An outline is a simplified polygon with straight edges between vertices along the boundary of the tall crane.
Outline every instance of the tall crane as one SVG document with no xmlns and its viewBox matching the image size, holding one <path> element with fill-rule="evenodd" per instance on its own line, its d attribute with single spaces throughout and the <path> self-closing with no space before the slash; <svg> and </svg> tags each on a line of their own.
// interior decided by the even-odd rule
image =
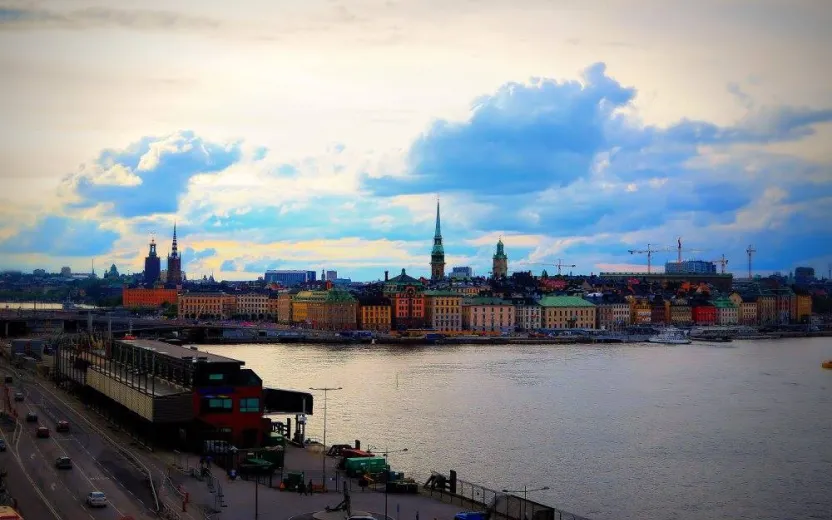
<svg viewBox="0 0 832 520">
<path fill-rule="evenodd" d="M 641 250 L 627 250 L 631 254 L 647 254 L 647 273 L 650 274 L 652 267 L 652 255 L 657 252 L 664 252 L 670 250 L 666 247 L 655 249 L 652 248 L 651 244 L 648 244 L 647 249 Z"/>
<path fill-rule="evenodd" d="M 556 272 L 561 276 L 562 268 L 565 267 L 573 268 L 577 266 L 574 264 L 564 264 L 562 260 L 559 258 L 557 263 L 530 263 L 530 265 L 541 265 L 557 267 L 558 271 Z"/>
<path fill-rule="evenodd" d="M 749 245 L 746 251 L 746 252 L 748 256 L 748 276 L 749 280 L 752 279 L 752 255 L 758 251 L 752 246 L 754 245 Z"/>
<path fill-rule="evenodd" d="M 682 252 L 704 252 L 707 250 L 693 249 L 683 249 L 682 244 L 682 237 L 678 237 L 676 250 L 677 252 L 677 263 L 682 264 Z"/>
<path fill-rule="evenodd" d="M 721 267 L 721 274 L 725 274 L 726 267 L 729 262 L 725 257 L 724 253 L 720 259 L 719 259 L 712 261 L 715 264 L 719 264 Z"/>
</svg>

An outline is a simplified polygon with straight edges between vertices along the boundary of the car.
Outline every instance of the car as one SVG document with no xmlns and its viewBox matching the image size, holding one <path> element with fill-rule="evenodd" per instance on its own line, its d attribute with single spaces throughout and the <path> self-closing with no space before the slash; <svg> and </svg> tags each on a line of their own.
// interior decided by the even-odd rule
<svg viewBox="0 0 832 520">
<path fill-rule="evenodd" d="M 72 462 L 70 458 L 66 456 L 61 456 L 56 459 L 55 466 L 58 469 L 72 469 Z"/>
<path fill-rule="evenodd" d="M 50 431 L 48 427 L 44 426 L 39 426 L 36 430 L 36 437 L 39 438 L 49 438 L 50 436 Z"/>
<path fill-rule="evenodd" d="M 106 495 L 102 492 L 98 491 L 93 491 L 88 494 L 85 501 L 88 506 L 93 507 L 106 507 L 107 503 Z"/>
<path fill-rule="evenodd" d="M 4 439 L 0 439 L 0 452 L 5 452 L 7 448 L 7 447 L 6 443 Z"/>
<path fill-rule="evenodd" d="M 68 432 L 70 431 L 70 427 L 69 422 L 64 420 L 61 420 L 57 422 L 56 431 L 59 432 Z"/>
<path fill-rule="evenodd" d="M 17 402 L 21 402 L 24 401 L 24 394 L 20 392 L 16 392 L 14 396 L 14 400 Z"/>
<path fill-rule="evenodd" d="M 32 412 L 28 412 L 26 416 L 26 422 L 36 422 L 38 421 L 38 417 L 36 413 Z"/>
</svg>

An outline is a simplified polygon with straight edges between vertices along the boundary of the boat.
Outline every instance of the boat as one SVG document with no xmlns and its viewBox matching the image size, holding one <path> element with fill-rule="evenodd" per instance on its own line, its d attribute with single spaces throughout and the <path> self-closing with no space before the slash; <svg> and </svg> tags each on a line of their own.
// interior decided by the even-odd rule
<svg viewBox="0 0 832 520">
<path fill-rule="evenodd" d="M 682 330 L 674 328 L 667 328 L 658 334 L 647 339 L 647 341 L 652 343 L 671 344 L 689 344 L 693 342 L 688 338 Z"/>
<path fill-rule="evenodd" d="M 821 365 L 822 367 L 823 368 L 832 370 L 832 359 L 824 361 Z"/>
</svg>

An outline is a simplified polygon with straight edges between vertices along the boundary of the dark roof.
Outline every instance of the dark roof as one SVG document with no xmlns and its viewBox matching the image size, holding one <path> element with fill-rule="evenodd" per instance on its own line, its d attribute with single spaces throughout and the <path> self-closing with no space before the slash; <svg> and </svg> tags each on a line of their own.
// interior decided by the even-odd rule
<svg viewBox="0 0 832 520">
<path fill-rule="evenodd" d="M 421 281 L 406 274 L 404 267 L 399 275 L 390 279 L 386 282 L 387 284 L 402 285 L 422 285 Z"/>
<path fill-rule="evenodd" d="M 370 295 L 359 295 L 357 298 L 360 305 L 365 306 L 386 306 L 391 304 L 390 299 L 376 294 Z"/>
<path fill-rule="evenodd" d="M 199 358 L 205 358 L 204 361 L 218 363 L 236 363 L 241 365 L 245 362 L 200 350 L 196 350 L 188 347 L 171 344 L 159 341 L 135 339 L 137 340 L 116 340 L 122 343 L 135 347 L 155 352 L 160 355 L 175 359 L 182 359 L 191 358 L 196 361 Z"/>
</svg>

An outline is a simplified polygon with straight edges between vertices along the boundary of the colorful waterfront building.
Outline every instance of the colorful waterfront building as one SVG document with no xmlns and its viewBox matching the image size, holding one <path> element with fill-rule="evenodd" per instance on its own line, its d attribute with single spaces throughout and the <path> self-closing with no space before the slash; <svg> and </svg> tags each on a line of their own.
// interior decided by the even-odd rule
<svg viewBox="0 0 832 520">
<path fill-rule="evenodd" d="M 459 332 L 463 330 L 463 316 L 462 309 L 463 295 L 449 291 L 424 291 L 426 311 L 426 327 L 434 330 L 438 332 Z"/>
<path fill-rule="evenodd" d="M 692 307 L 692 317 L 695 324 L 700 325 L 715 325 L 717 322 L 717 312 L 715 306 L 708 304 L 700 304 Z"/>
<path fill-rule="evenodd" d="M 279 292 L 276 297 L 276 307 L 277 305 L 276 321 L 281 324 L 287 325 L 292 323 L 292 295 L 287 292 Z"/>
<path fill-rule="evenodd" d="M 675 326 L 688 325 L 693 324 L 692 311 L 691 306 L 684 300 L 667 301 L 670 318 L 670 323 Z"/>
<path fill-rule="evenodd" d="M 777 322 L 777 304 L 775 296 L 772 294 L 763 294 L 758 296 L 757 300 L 758 324 L 763 325 L 769 325 Z"/>
<path fill-rule="evenodd" d="M 713 301 L 713 304 L 716 309 L 717 316 L 716 317 L 716 323 L 719 325 L 735 325 L 739 323 L 739 309 L 730 299 L 724 298 L 726 299 L 717 299 Z"/>
<path fill-rule="evenodd" d="M 424 291 L 424 286 L 422 282 L 406 274 L 403 268 L 401 274 L 386 281 L 383 289 L 384 295 L 392 300 L 392 313 L 393 327 L 398 330 L 417 329 L 425 327 L 426 309 Z"/>
<path fill-rule="evenodd" d="M 597 328 L 605 330 L 617 331 L 629 326 L 631 318 L 630 308 L 629 304 L 622 302 L 616 302 L 614 303 L 601 303 L 596 306 Z"/>
<path fill-rule="evenodd" d="M 366 330 L 382 332 L 389 332 L 392 327 L 392 316 L 391 303 L 390 299 L 379 295 L 358 296 L 357 315 L 357 326 L 359 330 Z"/>
<path fill-rule="evenodd" d="M 239 319 L 250 320 L 274 319 L 270 312 L 269 295 L 261 293 L 245 293 L 236 295 L 236 310 L 235 317 Z"/>
<path fill-rule="evenodd" d="M 518 329 L 526 331 L 532 331 L 540 329 L 542 325 L 542 308 L 538 302 L 532 298 L 521 298 L 513 301 L 515 309 L 515 322 Z"/>
<path fill-rule="evenodd" d="M 342 289 L 332 286 L 331 282 L 327 282 L 327 290 L 300 291 L 292 299 L 293 322 L 308 325 L 315 329 L 326 330 L 355 330 L 357 326 L 357 312 L 358 302 L 350 293 Z"/>
<path fill-rule="evenodd" d="M 652 308 L 648 299 L 628 296 L 629 304 L 630 302 L 631 323 L 635 325 L 640 325 L 651 324 L 652 320 Z"/>
<path fill-rule="evenodd" d="M 543 310 L 542 315 L 542 328 L 546 329 L 565 328 L 575 328 L 594 329 L 596 325 L 596 306 L 590 302 L 578 296 L 546 296 L 539 301 Z M 650 312 L 649 305 L 646 312 Z"/>
<path fill-rule="evenodd" d="M 745 296 L 742 301 L 739 308 L 739 323 L 743 325 L 756 325 L 758 322 L 757 296 Z"/>
<path fill-rule="evenodd" d="M 500 298 L 488 297 L 476 297 L 462 300 L 462 325 L 464 330 L 475 332 L 500 333 L 513 331 L 515 324 L 515 308 L 510 302 Z"/>
<path fill-rule="evenodd" d="M 794 322 L 799 323 L 805 322 L 812 316 L 812 299 L 810 295 L 804 294 L 798 294 L 793 297 L 793 305 L 791 315 Z"/>
<path fill-rule="evenodd" d="M 651 302 L 651 323 L 656 324 L 665 324 L 670 323 L 669 307 L 664 300 L 659 300 Z"/>
<path fill-rule="evenodd" d="M 122 305 L 126 308 L 134 309 L 139 308 L 158 308 L 165 304 L 174 305 L 178 303 L 178 293 L 176 289 L 168 289 L 159 287 L 155 288 L 129 288 L 124 286 L 122 290 Z"/>
</svg>

